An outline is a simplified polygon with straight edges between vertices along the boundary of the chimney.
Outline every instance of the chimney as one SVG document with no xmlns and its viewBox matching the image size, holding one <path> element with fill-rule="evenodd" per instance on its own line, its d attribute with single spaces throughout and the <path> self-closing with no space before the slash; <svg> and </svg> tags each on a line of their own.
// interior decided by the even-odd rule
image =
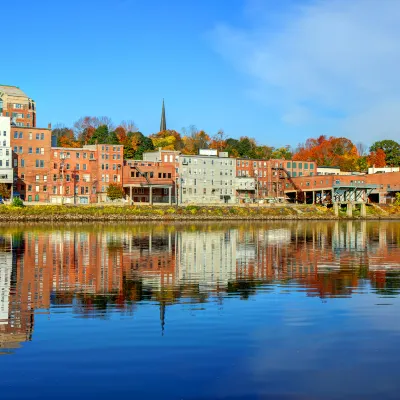
<svg viewBox="0 0 400 400">
<path fill-rule="evenodd" d="M 52 129 L 52 124 L 50 123 L 48 123 L 48 129 L 52 130 L 50 129 Z"/>
</svg>

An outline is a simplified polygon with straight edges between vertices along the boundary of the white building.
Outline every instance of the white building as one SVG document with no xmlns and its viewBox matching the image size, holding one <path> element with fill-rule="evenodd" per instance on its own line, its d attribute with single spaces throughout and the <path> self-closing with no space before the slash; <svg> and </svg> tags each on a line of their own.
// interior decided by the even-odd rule
<svg viewBox="0 0 400 400">
<path fill-rule="evenodd" d="M 10 118 L 6 117 L 0 116 L 0 183 L 4 183 L 8 185 L 12 189 L 13 179 L 12 154 L 12 150 L 10 144 Z"/>
<path fill-rule="evenodd" d="M 382 173 L 399 172 L 400 170 L 400 168 L 398 167 L 377 167 L 379 168 L 374 167 L 370 167 L 369 169 L 368 167 L 368 174 Z"/>
<path fill-rule="evenodd" d="M 181 204 L 236 204 L 236 191 L 235 187 L 236 173 L 236 160 L 228 157 L 228 153 L 224 152 L 217 153 L 218 150 L 206 149 L 199 151 L 199 155 L 179 155 L 179 173 L 181 185 L 180 200 Z"/>
</svg>

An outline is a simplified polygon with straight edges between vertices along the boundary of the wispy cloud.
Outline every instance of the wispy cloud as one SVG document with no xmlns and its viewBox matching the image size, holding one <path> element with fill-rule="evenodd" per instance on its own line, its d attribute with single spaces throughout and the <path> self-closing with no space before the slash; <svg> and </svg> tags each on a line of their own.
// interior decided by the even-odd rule
<svg viewBox="0 0 400 400">
<path fill-rule="evenodd" d="M 369 143 L 384 136 L 395 139 L 399 137 L 400 125 L 400 45 L 400 2 L 395 0 L 309 0 L 300 5 L 292 6 L 285 10 L 271 12 L 271 2 L 257 2 L 257 14 L 243 11 L 246 18 L 246 28 L 222 24 L 216 27 L 212 34 L 217 51 L 240 70 L 254 78 L 254 87 L 248 89 L 269 107 L 276 109 L 285 124 L 312 124 L 314 120 L 328 120 L 335 123 L 337 135 L 348 135 L 355 140 L 363 140 Z"/>
</svg>

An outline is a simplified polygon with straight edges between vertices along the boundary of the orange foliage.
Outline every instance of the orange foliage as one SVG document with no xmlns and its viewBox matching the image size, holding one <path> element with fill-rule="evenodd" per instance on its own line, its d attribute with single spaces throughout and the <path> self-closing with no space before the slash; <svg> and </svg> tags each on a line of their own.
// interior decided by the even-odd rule
<svg viewBox="0 0 400 400">
<path fill-rule="evenodd" d="M 59 138 L 58 143 L 59 147 L 73 148 L 77 148 L 81 147 L 81 143 L 80 142 L 68 137 L 64 136 L 63 136 Z"/>
<path fill-rule="evenodd" d="M 305 144 L 300 146 L 297 152 L 293 156 L 293 160 L 313 161 L 317 163 L 317 165 L 332 166 L 337 166 L 344 170 L 355 170 L 357 166 L 357 161 L 359 157 L 356 147 L 349 139 L 345 138 L 327 137 L 323 135 L 321 137 L 308 139 Z"/>
<path fill-rule="evenodd" d="M 368 163 L 370 166 L 374 166 L 377 168 L 385 167 L 386 165 L 386 156 L 385 152 L 381 149 L 379 149 L 375 152 L 371 152 L 367 159 L 368 159 Z"/>
</svg>

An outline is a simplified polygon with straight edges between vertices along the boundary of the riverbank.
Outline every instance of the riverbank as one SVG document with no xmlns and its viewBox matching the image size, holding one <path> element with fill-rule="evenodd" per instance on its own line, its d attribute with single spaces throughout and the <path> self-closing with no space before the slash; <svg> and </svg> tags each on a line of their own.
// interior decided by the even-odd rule
<svg viewBox="0 0 400 400">
<path fill-rule="evenodd" d="M 345 211 L 339 213 L 339 217 L 335 216 L 331 208 L 314 205 L 280 205 L 252 207 L 240 206 L 188 206 L 182 207 L 164 206 L 116 206 L 112 205 L 100 206 L 69 206 L 43 205 L 24 207 L 15 207 L 3 204 L 0 208 L 0 222 L 27 221 L 57 222 L 68 221 L 185 221 L 246 220 L 321 220 L 354 219 L 400 219 L 400 207 L 367 207 L 367 217 L 361 218 L 356 210 L 352 218 L 347 217 Z"/>
</svg>

